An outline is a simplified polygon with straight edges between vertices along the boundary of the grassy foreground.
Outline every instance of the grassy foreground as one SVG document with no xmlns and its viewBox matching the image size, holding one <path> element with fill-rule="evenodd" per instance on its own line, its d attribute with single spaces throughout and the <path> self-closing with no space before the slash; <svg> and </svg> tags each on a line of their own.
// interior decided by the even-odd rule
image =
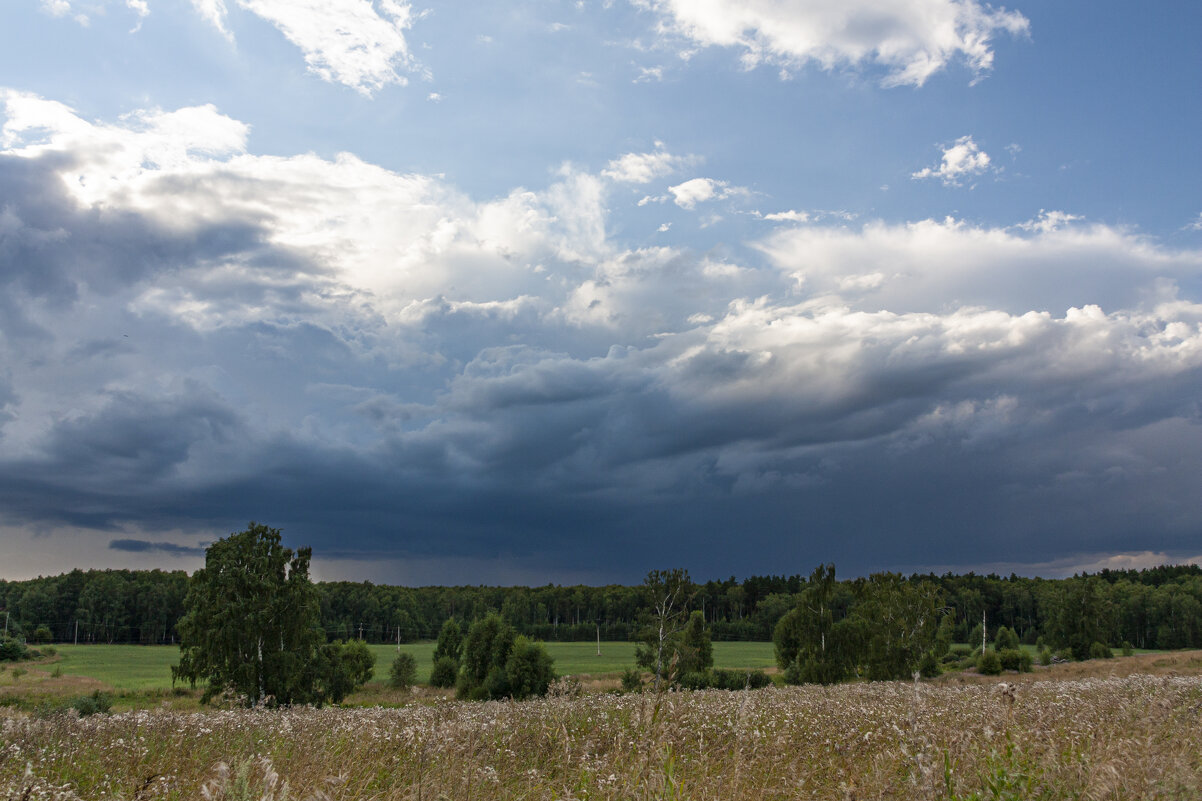
<svg viewBox="0 0 1202 801">
<path fill-rule="evenodd" d="M 172 646 L 96 645 L 57 645 L 57 665 L 65 675 L 91 678 L 117 690 L 165 690 L 171 687 L 170 667 L 179 662 L 179 649 Z M 546 646 L 560 675 L 601 675 L 615 673 L 634 666 L 634 644 L 629 642 L 601 642 L 601 656 L 597 657 L 597 643 L 577 642 L 548 642 Z M 720 642 L 714 644 L 715 664 L 722 668 L 767 668 L 775 665 L 772 643 L 752 642 Z M 419 679 L 427 679 L 431 670 L 434 642 L 402 644 L 401 650 L 415 655 Z M 376 658 L 374 680 L 384 681 L 398 649 L 393 645 L 371 645 Z"/>
<path fill-rule="evenodd" d="M 1202 680 L 1197 676 L 1135 676 L 1034 681 L 1015 686 L 996 683 L 881 683 L 732 692 L 562 696 L 527 702 L 460 703 L 442 700 L 394 709 L 229 710 L 189 714 L 162 709 L 82 718 L 64 715 L 41 719 L 0 709 L 0 798 L 11 799 L 300 799 L 851 799 L 1181 799 L 1202 797 Z"/>
</svg>

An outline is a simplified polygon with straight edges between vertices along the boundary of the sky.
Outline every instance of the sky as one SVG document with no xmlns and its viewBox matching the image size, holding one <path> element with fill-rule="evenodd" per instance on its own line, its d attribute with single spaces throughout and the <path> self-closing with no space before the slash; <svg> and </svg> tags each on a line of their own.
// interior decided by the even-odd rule
<svg viewBox="0 0 1202 801">
<path fill-rule="evenodd" d="M 831 560 L 845 577 L 879 570 L 994 571 L 1047 576 L 1202 559 L 1202 149 L 1202 7 L 1189 1 L 1137 4 L 1098 0 L 992 6 L 976 0 L 523 0 L 434 4 L 384 0 L 15 0 L 0 7 L 0 578 L 22 578 L 83 567 L 197 569 L 206 544 L 255 520 L 282 529 L 286 544 L 312 546 L 316 577 L 406 584 L 638 582 L 649 568 L 684 566 L 697 578 L 802 573 Z"/>
</svg>

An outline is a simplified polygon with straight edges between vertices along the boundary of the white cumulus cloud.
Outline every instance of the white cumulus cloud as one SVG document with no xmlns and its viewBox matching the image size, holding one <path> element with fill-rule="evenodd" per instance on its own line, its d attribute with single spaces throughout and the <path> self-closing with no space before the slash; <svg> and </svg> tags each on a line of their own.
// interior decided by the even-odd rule
<svg viewBox="0 0 1202 801">
<path fill-rule="evenodd" d="M 726 2 L 683 0 L 635 0 L 639 4 L 660 14 L 662 30 L 683 36 L 697 44 L 739 48 L 745 65 L 753 67 L 764 61 L 788 67 L 814 61 L 826 69 L 874 63 L 888 69 L 885 85 L 920 85 L 954 59 L 961 59 L 977 72 L 988 70 L 993 62 L 992 38 L 999 32 L 1022 34 L 1028 30 L 1028 20 L 1018 12 L 995 10 L 974 0 L 898 0 L 884 3 L 873 0 L 730 0 Z"/>
<path fill-rule="evenodd" d="M 911 177 L 916 180 L 932 178 L 938 178 L 947 186 L 959 186 L 967 179 L 983 174 L 990 169 L 991 160 L 989 155 L 976 144 L 970 134 L 957 139 L 954 143 L 943 150 L 941 162 L 937 167 L 931 167 L 912 173 Z"/>
</svg>

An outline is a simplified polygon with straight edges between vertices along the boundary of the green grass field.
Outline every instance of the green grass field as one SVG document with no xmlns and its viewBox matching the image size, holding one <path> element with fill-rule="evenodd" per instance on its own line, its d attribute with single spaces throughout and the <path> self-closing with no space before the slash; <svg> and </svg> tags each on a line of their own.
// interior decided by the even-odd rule
<svg viewBox="0 0 1202 801">
<path fill-rule="evenodd" d="M 120 690 L 168 689 L 171 685 L 170 667 L 178 662 L 178 648 L 171 646 L 101 645 L 57 646 L 60 666 L 64 674 L 94 678 Z M 560 675 L 592 675 L 617 673 L 634 665 L 634 644 L 629 642 L 602 642 L 599 657 L 596 642 L 552 643 L 545 644 L 554 661 L 556 670 Z M 772 643 L 762 642 L 714 642 L 715 667 L 749 669 L 773 667 L 775 663 Z M 415 655 L 419 680 L 428 678 L 432 665 L 433 642 L 402 644 L 401 649 Z M 375 680 L 385 680 L 397 650 L 395 645 L 374 645 L 370 647 L 376 657 Z"/>
</svg>

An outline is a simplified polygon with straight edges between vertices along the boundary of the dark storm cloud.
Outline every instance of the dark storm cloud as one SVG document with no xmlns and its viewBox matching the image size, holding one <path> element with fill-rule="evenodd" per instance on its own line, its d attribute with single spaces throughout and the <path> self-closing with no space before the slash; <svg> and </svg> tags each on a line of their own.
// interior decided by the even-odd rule
<svg viewBox="0 0 1202 801">
<path fill-rule="evenodd" d="M 161 553 L 176 557 L 185 556 L 195 557 L 205 555 L 205 549 L 201 547 L 182 546 L 174 543 L 150 541 L 134 539 L 114 539 L 109 542 L 108 547 L 113 550 L 137 553 Z"/>
<path fill-rule="evenodd" d="M 1202 256 L 1166 251 L 1116 230 L 975 229 L 950 222 L 791 229 L 756 246 L 772 263 L 748 267 L 670 248 L 623 249 L 605 237 L 604 184 L 575 172 L 543 193 L 520 191 L 488 204 L 473 203 L 430 178 L 396 175 L 353 159 L 194 159 L 180 168 L 146 167 L 133 131 L 105 129 L 132 152 L 137 175 L 91 204 L 67 191 L 63 175 L 108 180 L 110 163 L 81 146 L 77 155 L 0 156 L 0 354 L 0 508 L 7 522 L 139 533 L 112 541 L 108 550 L 195 557 L 157 534 L 169 531 L 207 540 L 262 520 L 326 559 L 455 561 L 537 564 L 550 581 L 563 574 L 635 580 L 648 565 L 684 564 L 702 576 L 802 570 L 829 558 L 851 573 L 880 567 L 1049 561 L 1079 552 L 1192 549 L 1202 510 L 1191 485 L 1202 466 L 1202 312 L 1186 292 Z M 1043 310 L 1040 280 L 1066 298 L 1092 259 L 1106 257 L 1106 298 L 1118 306 Z"/>
</svg>

